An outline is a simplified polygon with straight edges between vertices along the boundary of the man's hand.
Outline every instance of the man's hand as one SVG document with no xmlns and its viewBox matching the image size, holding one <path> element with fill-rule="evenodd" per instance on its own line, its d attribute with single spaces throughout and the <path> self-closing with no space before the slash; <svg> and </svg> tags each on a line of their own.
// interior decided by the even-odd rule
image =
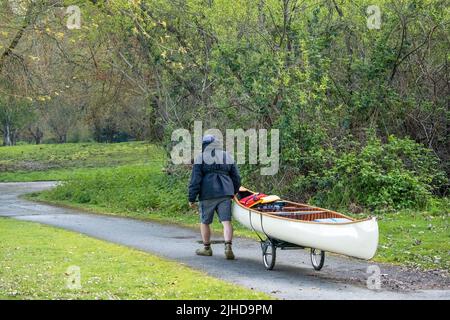
<svg viewBox="0 0 450 320">
<path fill-rule="evenodd" d="M 189 204 L 190 208 L 195 209 L 197 206 L 198 205 L 194 202 L 189 202 Z"/>
</svg>

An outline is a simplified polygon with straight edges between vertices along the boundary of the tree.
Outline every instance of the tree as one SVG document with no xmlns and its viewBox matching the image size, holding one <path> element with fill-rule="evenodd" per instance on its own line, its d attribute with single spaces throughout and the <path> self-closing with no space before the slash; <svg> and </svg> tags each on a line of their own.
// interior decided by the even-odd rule
<svg viewBox="0 0 450 320">
<path fill-rule="evenodd" d="M 17 99 L 13 97 L 0 97 L 0 121 L 1 125 L 0 130 L 3 135 L 3 145 L 6 146 L 16 145 L 17 135 L 19 131 L 24 125 L 33 116 L 30 105 L 29 101 L 21 99 Z"/>
</svg>

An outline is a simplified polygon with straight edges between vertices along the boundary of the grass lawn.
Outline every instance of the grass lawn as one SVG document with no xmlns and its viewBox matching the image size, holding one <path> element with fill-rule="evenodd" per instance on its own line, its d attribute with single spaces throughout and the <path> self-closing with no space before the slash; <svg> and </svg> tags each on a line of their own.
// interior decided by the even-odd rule
<svg viewBox="0 0 450 320">
<path fill-rule="evenodd" d="M 79 167 L 79 170 L 66 175 L 62 180 L 66 180 L 65 184 L 55 189 L 38 194 L 31 194 L 29 198 L 86 209 L 94 212 L 176 223 L 191 226 L 198 226 L 198 214 L 187 206 L 186 187 L 190 173 L 186 170 L 170 175 L 163 173 L 163 152 L 157 148 L 143 143 L 123 143 L 118 147 L 111 145 L 89 145 L 90 154 L 84 161 L 101 167 L 87 168 Z M 379 214 L 380 242 L 375 261 L 386 262 L 428 269 L 441 269 L 450 270 L 450 223 L 449 198 L 435 201 L 428 210 L 418 212 L 411 210 Z M 235 223 L 236 235 L 256 238 L 253 232 Z M 105 155 L 109 147 L 121 150 L 121 154 L 111 157 L 111 163 Z M 76 146 L 69 145 L 66 157 L 61 150 L 60 158 L 70 158 L 70 154 L 77 150 Z M 29 172 L 17 176 L 25 180 L 32 181 L 34 172 Z M 129 153 L 134 154 L 134 159 L 125 165 L 116 158 L 133 159 Z M 217 220 L 212 226 L 217 233 L 222 229 Z M 134 152 L 135 148 L 151 150 L 151 152 Z M 0 148 L 4 155 L 8 154 L 5 150 L 14 148 Z M 35 146 L 37 153 L 43 152 Z M 89 159 L 99 157 L 103 160 Z M 17 157 L 17 151 L 11 153 Z M 65 146 L 57 146 L 63 150 Z M 11 172 L 13 178 L 16 172 Z M 34 146 L 27 146 L 30 150 Z M 41 157 L 35 156 L 43 161 Z"/>
<path fill-rule="evenodd" d="M 221 281 L 172 261 L 168 261 L 130 248 L 112 244 L 75 233 L 30 222 L 24 222 L 0 217 L 0 298 L 13 299 L 268 299 L 267 295 Z M 80 267 L 81 288 L 68 288 L 67 283 L 71 277 L 70 266 Z"/>
<path fill-rule="evenodd" d="M 418 267 L 424 269 L 441 269 L 450 271 L 450 215 L 447 209 L 440 209 L 436 208 L 421 212 L 407 211 L 395 212 L 381 215 L 379 223 L 379 230 L 380 236 L 378 252 L 375 258 L 376 261 L 387 262 L 407 265 L 413 267 Z"/>
<path fill-rule="evenodd" d="M 164 154 L 161 149 L 151 144 L 143 142 L 131 142 L 127 143 L 104 144 L 96 143 L 80 143 L 29 145 L 22 145 L 10 147 L 0 147 L 0 182 L 10 182 L 60 180 L 65 180 L 74 174 L 79 173 L 84 173 L 89 174 L 99 168 L 110 167 L 117 167 L 125 165 L 129 165 L 144 164 L 154 162 L 159 162 L 161 166 L 164 161 Z"/>
</svg>

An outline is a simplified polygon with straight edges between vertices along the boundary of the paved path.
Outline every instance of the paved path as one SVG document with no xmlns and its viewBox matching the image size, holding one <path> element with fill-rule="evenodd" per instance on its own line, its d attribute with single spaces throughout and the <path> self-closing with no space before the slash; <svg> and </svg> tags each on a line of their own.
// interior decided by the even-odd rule
<svg viewBox="0 0 450 320">
<path fill-rule="evenodd" d="M 256 241 L 239 238 L 233 242 L 237 261 L 226 261 L 223 256 L 223 244 L 212 245 L 215 255 L 211 257 L 197 257 L 193 253 L 198 246 L 199 235 L 196 230 L 152 222 L 146 222 L 124 218 L 91 214 L 80 211 L 29 202 L 18 198 L 19 195 L 52 187 L 54 182 L 34 182 L 32 183 L 0 183 L 0 215 L 17 219 L 42 223 L 74 231 L 111 242 L 135 248 L 180 262 L 196 269 L 202 270 L 215 277 L 250 288 L 268 293 L 278 298 L 295 299 L 450 299 L 450 286 L 447 278 L 434 274 L 419 277 L 419 288 L 415 279 L 415 288 L 409 286 L 410 291 L 394 290 L 396 282 L 404 285 L 413 274 L 392 266 L 380 265 L 382 276 L 382 291 L 367 290 L 365 283 L 367 266 L 373 263 L 328 254 L 323 270 L 319 272 L 314 271 L 310 265 L 308 252 L 303 250 L 279 251 L 276 268 L 272 271 L 266 271 L 262 265 L 260 246 Z M 429 287 L 433 281 L 444 285 L 445 290 L 418 290 Z M 437 281 L 436 277 L 442 277 Z"/>
</svg>

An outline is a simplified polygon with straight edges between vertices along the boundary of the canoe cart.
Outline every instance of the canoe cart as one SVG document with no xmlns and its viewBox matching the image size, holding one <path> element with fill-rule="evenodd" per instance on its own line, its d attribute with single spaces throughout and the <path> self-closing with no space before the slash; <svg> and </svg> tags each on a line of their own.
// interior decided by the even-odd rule
<svg viewBox="0 0 450 320">
<path fill-rule="evenodd" d="M 368 260 L 375 255 L 378 244 L 378 225 L 375 217 L 358 220 L 330 210 L 280 199 L 266 206 L 260 205 L 250 208 L 241 204 L 239 200 L 256 193 L 249 190 L 241 191 L 234 197 L 232 208 L 233 217 L 246 227 L 254 231 L 260 238 L 263 263 L 267 270 L 272 270 L 275 266 L 277 249 L 283 250 L 302 249 L 310 249 L 311 264 L 315 270 L 321 270 L 324 264 L 326 251 Z M 261 232 L 265 237 L 260 236 Z"/>
<path fill-rule="evenodd" d="M 284 250 L 302 249 L 306 249 L 305 247 L 273 238 L 267 237 L 264 241 L 261 237 L 261 245 L 263 261 L 264 266 L 267 270 L 271 270 L 274 268 L 276 261 L 276 252 L 277 248 Z M 325 257 L 325 251 L 312 248 L 311 247 L 310 252 L 311 264 L 315 270 L 320 271 L 324 265 Z"/>
</svg>

